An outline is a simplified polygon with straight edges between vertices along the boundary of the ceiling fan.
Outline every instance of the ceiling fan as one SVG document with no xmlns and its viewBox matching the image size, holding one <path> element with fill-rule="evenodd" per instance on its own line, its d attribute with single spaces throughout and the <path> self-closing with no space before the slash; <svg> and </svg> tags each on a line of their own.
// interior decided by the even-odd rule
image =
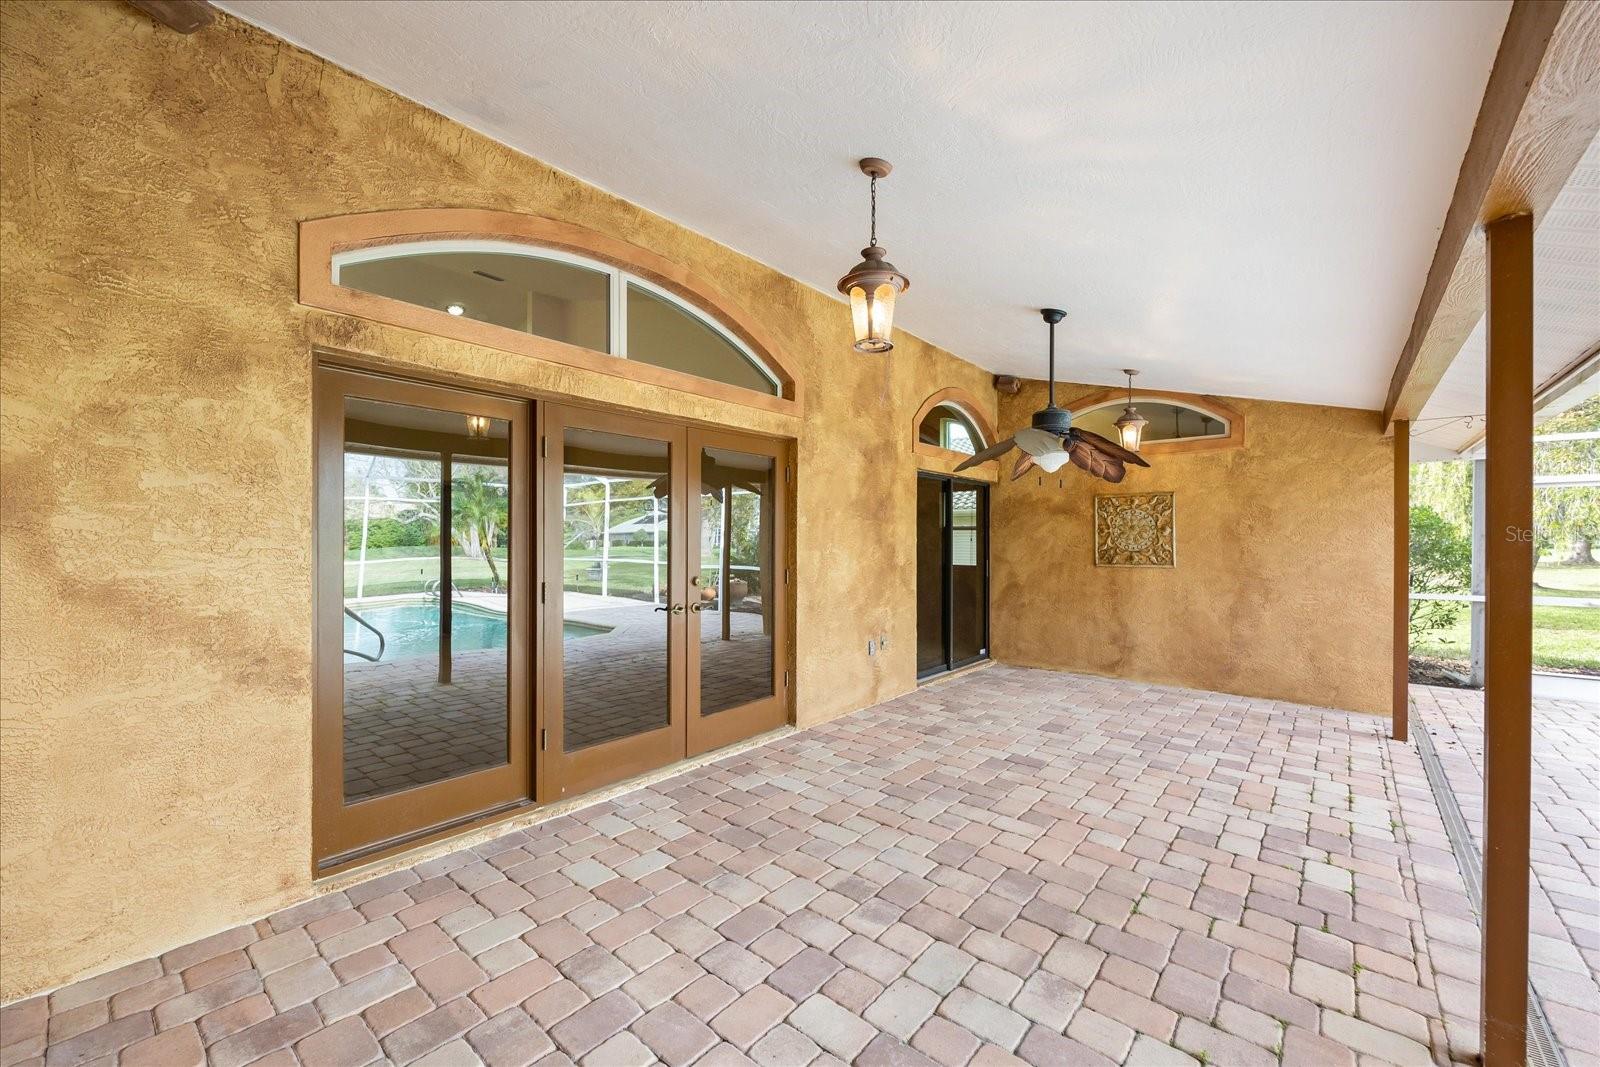
<svg viewBox="0 0 1600 1067">
<path fill-rule="evenodd" d="M 957 472 L 1004 455 L 1015 447 L 1021 452 L 1011 474 L 1014 481 L 1036 466 L 1048 473 L 1054 473 L 1068 461 L 1094 476 L 1118 484 L 1125 476 L 1127 463 L 1149 468 L 1149 463 L 1137 454 L 1104 437 L 1072 426 L 1072 412 L 1056 406 L 1054 399 L 1055 326 L 1065 317 L 1065 311 L 1047 307 L 1040 312 L 1050 331 L 1049 350 L 1049 386 L 1047 407 L 1033 414 L 1030 426 L 968 458 L 955 468 Z"/>
</svg>

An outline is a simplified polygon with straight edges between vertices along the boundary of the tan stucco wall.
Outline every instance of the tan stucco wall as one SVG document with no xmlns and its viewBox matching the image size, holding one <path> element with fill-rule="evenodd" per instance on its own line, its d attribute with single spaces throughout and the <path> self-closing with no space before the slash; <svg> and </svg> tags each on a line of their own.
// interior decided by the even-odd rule
<svg viewBox="0 0 1600 1067">
<path fill-rule="evenodd" d="M 1220 451 L 1149 455 L 1150 469 L 1133 468 L 1120 486 L 1091 480 L 1070 466 L 1057 475 L 1009 481 L 1010 459 L 992 506 L 992 640 L 995 657 L 1010 663 L 1073 670 L 1368 712 L 1389 711 L 1393 452 L 1374 412 L 1227 398 L 1246 423 L 1244 446 Z M 1093 497 L 1098 493 L 1132 493 L 1174 491 L 1176 566 L 1170 569 L 1096 568 L 1093 553 Z M 1028 382 L 1017 396 L 1002 397 L 1000 434 L 1010 434 L 1046 403 L 1044 385 Z M 1057 385 L 1057 402 L 1066 407 L 1100 387 Z"/>
<path fill-rule="evenodd" d="M 993 404 L 989 374 L 903 333 L 889 359 L 851 353 L 846 308 L 833 298 L 515 152 L 228 17 L 191 38 L 163 30 L 121 2 L 0 5 L 4 119 L 0 126 L 0 449 L 3 466 L 0 633 L 0 834 L 0 998 L 9 999 L 210 933 L 310 894 L 312 347 L 321 344 L 419 370 L 797 437 L 796 701 L 802 726 L 908 691 L 915 679 L 912 415 L 935 389 L 959 385 Z M 689 267 L 753 316 L 795 362 L 808 387 L 803 421 L 307 309 L 296 304 L 296 222 L 354 211 L 471 205 L 546 215 L 624 238 Z M 860 235 L 839 234 L 842 269 Z M 866 642 L 888 635 L 887 652 L 868 658 Z"/>
</svg>

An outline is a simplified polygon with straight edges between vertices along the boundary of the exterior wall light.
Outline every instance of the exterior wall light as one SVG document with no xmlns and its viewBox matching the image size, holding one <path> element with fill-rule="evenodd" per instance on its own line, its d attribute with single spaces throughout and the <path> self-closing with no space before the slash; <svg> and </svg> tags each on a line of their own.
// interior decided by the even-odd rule
<svg viewBox="0 0 1600 1067">
<path fill-rule="evenodd" d="M 871 235 L 868 247 L 862 250 L 862 260 L 839 281 L 838 290 L 850 299 L 854 332 L 853 348 L 859 352 L 877 355 L 893 349 L 891 337 L 895 301 L 898 294 L 909 288 L 909 279 L 883 258 L 887 251 L 876 243 L 876 182 L 890 173 L 891 165 L 882 159 L 870 157 L 859 161 L 860 170 L 871 178 Z"/>
<path fill-rule="evenodd" d="M 1140 372 L 1132 369 L 1124 369 L 1124 373 L 1128 378 L 1128 403 L 1122 414 L 1114 423 L 1118 431 L 1121 445 L 1130 451 L 1137 453 L 1141 450 L 1142 435 L 1148 420 L 1142 416 L 1134 405 L 1133 396 L 1133 378 Z"/>
<path fill-rule="evenodd" d="M 468 435 L 473 438 L 483 439 L 489 436 L 491 419 L 487 416 L 475 415 L 467 415 L 466 420 Z"/>
</svg>

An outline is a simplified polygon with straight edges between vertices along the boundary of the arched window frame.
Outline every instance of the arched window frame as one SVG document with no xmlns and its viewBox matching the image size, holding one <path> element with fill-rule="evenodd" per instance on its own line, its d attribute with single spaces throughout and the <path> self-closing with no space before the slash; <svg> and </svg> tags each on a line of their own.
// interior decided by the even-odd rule
<svg viewBox="0 0 1600 1067">
<path fill-rule="evenodd" d="M 1134 405 L 1144 402 L 1178 405 L 1219 420 L 1227 426 L 1229 432 L 1224 435 L 1144 442 L 1141 449 L 1142 454 L 1177 454 L 1231 449 L 1243 446 L 1245 426 L 1243 417 L 1236 409 L 1213 397 L 1174 392 L 1136 389 L 1133 394 Z M 1113 387 L 1089 394 L 1072 403 L 1069 408 L 1075 419 L 1089 412 L 1114 407 L 1120 409 L 1128 404 L 1128 390 Z"/>
<path fill-rule="evenodd" d="M 802 413 L 802 383 L 766 331 L 732 302 L 683 267 L 641 247 L 577 225 L 529 215 L 477 209 L 412 209 L 309 220 L 300 224 L 300 302 L 305 305 L 571 366 L 789 415 Z M 610 352 L 603 352 L 338 285 L 338 270 L 349 263 L 390 257 L 401 247 L 445 251 L 484 250 L 562 262 L 606 273 L 610 287 Z M 626 287 L 631 284 L 673 303 L 725 337 L 780 390 L 778 396 L 626 358 Z"/>
<path fill-rule="evenodd" d="M 986 414 L 979 400 L 971 393 L 958 387 L 951 387 L 934 392 L 920 406 L 911 423 L 913 450 L 920 468 L 950 474 L 955 466 L 969 458 L 965 453 L 920 441 L 920 427 L 925 418 L 937 407 L 946 406 L 956 409 L 967 418 L 979 435 L 977 446 L 979 452 L 996 441 L 996 433 L 992 422 Z M 962 476 L 991 481 L 998 479 L 998 466 L 993 460 L 962 472 Z"/>
</svg>

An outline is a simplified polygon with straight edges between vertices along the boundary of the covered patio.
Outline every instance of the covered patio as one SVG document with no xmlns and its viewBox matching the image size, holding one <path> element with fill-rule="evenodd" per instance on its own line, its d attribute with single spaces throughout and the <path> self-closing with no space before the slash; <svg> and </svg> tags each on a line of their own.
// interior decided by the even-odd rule
<svg viewBox="0 0 1600 1067">
<path fill-rule="evenodd" d="M 8 1062 L 85 1063 L 119 1053 L 121 1065 L 209 1063 L 646 1064 L 1005 1064 L 1440 1064 L 1477 1062 L 1477 927 L 1436 799 L 1415 748 L 1388 740 L 1382 719 L 1317 707 L 998 665 L 936 684 L 823 726 L 780 737 L 516 832 L 435 857 L 5 1010 Z M 1536 911 L 1535 976 L 1574 1066 L 1594 1061 L 1593 834 L 1596 728 L 1592 710 L 1559 703 L 1538 708 L 1566 737 L 1540 750 L 1539 880 L 1551 909 Z M 1424 689 L 1417 701 L 1461 796 L 1472 791 L 1473 697 Z"/>
<path fill-rule="evenodd" d="M 1337 3 L 731 2 L 16 0 L 0 4 L 0 653 L 0 1067 L 1003 1067 L 1600 1067 L 1600 677 L 1534 675 L 1534 565 L 1556 566 L 1534 488 L 1558 493 L 1575 569 L 1600 539 L 1599 422 L 1600 293 L 1600 0 Z M 1460 690 L 1412 684 L 1413 602 L 1461 649 Z M 1412 461 L 1472 461 L 1435 480 L 1441 511 L 1416 507 Z M 1600 604 L 1563 586 L 1553 611 Z M 1543 665 L 1589 671 L 1587 650 Z M 1535 442 L 1561 453 L 1535 478 Z"/>
</svg>

